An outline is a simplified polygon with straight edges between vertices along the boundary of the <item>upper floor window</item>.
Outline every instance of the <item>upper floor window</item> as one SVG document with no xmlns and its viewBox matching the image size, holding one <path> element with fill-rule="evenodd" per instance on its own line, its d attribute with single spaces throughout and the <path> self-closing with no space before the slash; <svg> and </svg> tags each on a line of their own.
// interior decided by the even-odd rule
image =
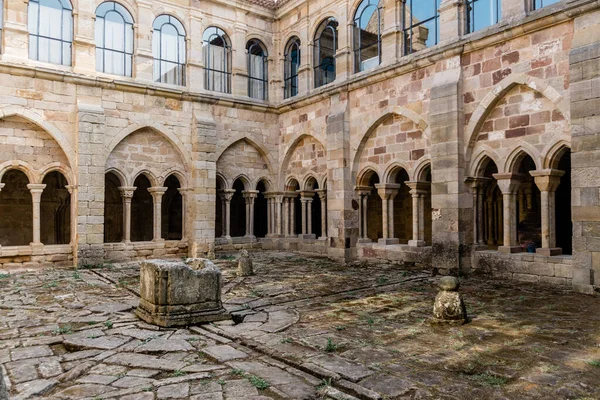
<svg viewBox="0 0 600 400">
<path fill-rule="evenodd" d="M 377 66 L 381 63 L 381 37 L 382 27 L 381 8 L 380 4 L 382 0 L 363 0 L 357 8 L 354 19 L 354 36 L 355 72 L 359 72 L 371 69 Z"/>
<path fill-rule="evenodd" d="M 559 2 L 561 0 L 532 0 L 532 9 L 536 10 L 555 3 Z"/>
<path fill-rule="evenodd" d="M 248 42 L 246 46 L 248 57 L 248 93 L 249 97 L 263 100 L 267 100 L 268 86 L 268 57 L 267 52 L 264 46 L 260 41 L 253 39 Z"/>
<path fill-rule="evenodd" d="M 314 50 L 315 88 L 325 85 L 334 81 L 336 76 L 335 54 L 337 50 L 337 34 L 338 22 L 333 18 L 328 18 L 322 22 L 316 32 Z"/>
<path fill-rule="evenodd" d="M 293 37 L 288 42 L 285 48 L 284 82 L 284 96 L 286 99 L 298 95 L 298 90 L 299 71 L 301 60 L 301 56 L 300 41 L 297 37 Z"/>
<path fill-rule="evenodd" d="M 225 93 L 231 93 L 230 81 L 231 73 L 231 48 L 229 40 L 224 31 L 216 27 L 210 27 L 204 32 L 203 39 L 203 46 L 205 65 L 205 89 Z"/>
<path fill-rule="evenodd" d="M 405 54 L 409 54 L 437 44 L 439 41 L 439 9 L 441 0 L 406 0 L 404 7 L 403 19 L 405 51 Z"/>
<path fill-rule="evenodd" d="M 469 33 L 491 26 L 498 23 L 501 15 L 501 0 L 466 0 L 467 22 L 467 28 Z"/>
<path fill-rule="evenodd" d="M 29 0 L 28 13 L 29 49 L 29 55 L 30 59 L 61 65 L 71 65 L 72 61 L 73 20 L 72 15 L 72 4 L 67 0 Z"/>
<path fill-rule="evenodd" d="M 106 2 L 99 5 L 96 11 L 96 26 L 95 31 L 96 53 L 96 70 L 102 72 L 111 74 L 132 77 L 133 43 L 133 19 L 130 13 L 121 5 L 115 2 Z"/>
<path fill-rule="evenodd" d="M 186 37 L 185 30 L 180 21 L 169 15 L 160 15 L 155 20 L 153 26 L 153 37 L 154 81 L 164 83 L 185 86 L 186 44 Z"/>
<path fill-rule="evenodd" d="M 3 13 L 3 9 L 4 9 L 3 5 L 3 1 L 1 0 L 0 1 L 0 40 L 2 36 L 3 22 L 4 18 Z M 1 39 L 0 41 L 1 43 Z"/>
</svg>

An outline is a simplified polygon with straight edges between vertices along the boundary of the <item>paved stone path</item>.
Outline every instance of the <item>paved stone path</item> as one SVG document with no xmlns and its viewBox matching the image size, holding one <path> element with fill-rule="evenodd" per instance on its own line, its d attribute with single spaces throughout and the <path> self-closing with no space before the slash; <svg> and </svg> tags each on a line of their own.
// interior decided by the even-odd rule
<svg viewBox="0 0 600 400">
<path fill-rule="evenodd" d="M 341 266 L 331 261 L 285 253 L 265 252 L 253 255 L 256 275 L 242 279 L 235 276 L 236 263 L 232 256 L 223 255 L 216 263 L 224 272 L 224 300 L 235 320 L 185 329 L 160 329 L 140 321 L 134 314 L 140 273 L 135 263 L 75 271 L 53 270 L 8 275 L 0 273 L 0 365 L 12 399 L 42 398 L 51 399 L 310 399 L 314 398 L 343 399 L 600 399 L 600 300 L 560 290 L 471 278 L 463 281 L 463 294 L 474 320 L 461 327 L 432 326 L 428 322 L 435 293 L 434 278 L 414 267 L 389 264 Z"/>
</svg>

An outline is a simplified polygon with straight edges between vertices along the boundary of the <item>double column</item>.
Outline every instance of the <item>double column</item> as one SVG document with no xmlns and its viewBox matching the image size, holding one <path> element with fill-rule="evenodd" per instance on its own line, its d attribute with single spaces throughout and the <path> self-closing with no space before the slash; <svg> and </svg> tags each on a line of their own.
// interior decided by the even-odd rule
<svg viewBox="0 0 600 400">
<path fill-rule="evenodd" d="M 503 232 L 504 238 L 503 245 L 498 248 L 499 252 L 510 253 L 516 253 L 521 251 L 517 235 L 517 216 L 518 210 L 516 209 L 517 199 L 517 193 L 523 177 L 518 174 L 494 174 L 493 177 L 497 180 L 499 188 L 503 196 Z"/>
<path fill-rule="evenodd" d="M 541 201 L 541 227 L 542 247 L 535 250 L 539 254 L 550 256 L 561 255 L 563 249 L 556 247 L 556 210 L 555 195 L 561 179 L 565 172 L 560 170 L 549 169 L 545 170 L 531 171 L 530 175 L 534 177 L 535 183 L 540 191 Z"/>
<path fill-rule="evenodd" d="M 258 195 L 259 191 L 253 190 L 249 190 L 251 191 L 247 191 L 241 192 L 245 200 L 246 212 L 246 237 L 251 238 L 255 238 L 254 231 L 254 211 L 255 201 Z"/>
<path fill-rule="evenodd" d="M 235 189 L 224 189 L 219 193 L 222 203 L 222 237 L 227 239 L 231 239 L 230 231 L 231 205 L 231 201 L 236 191 Z"/>
<path fill-rule="evenodd" d="M 131 206 L 132 200 L 136 187 L 119 187 L 120 194 L 123 201 L 123 243 L 131 243 Z"/>
<path fill-rule="evenodd" d="M 357 186 L 355 189 L 359 197 L 359 238 L 358 243 L 370 243 L 371 241 L 368 236 L 368 198 L 372 191 L 372 188 L 368 186 Z"/>
<path fill-rule="evenodd" d="M 285 192 L 283 199 L 283 221 L 284 235 L 287 237 L 297 237 L 296 233 L 296 225 L 295 204 L 295 200 L 298 195 L 296 192 Z"/>
<path fill-rule="evenodd" d="M 476 246 L 486 246 L 485 237 L 484 206 L 483 198 L 485 191 L 491 180 L 490 178 L 480 177 L 470 177 L 466 179 L 466 183 L 470 185 L 473 198 L 473 209 L 474 213 L 473 220 L 473 244 Z"/>
<path fill-rule="evenodd" d="M 302 210 L 302 234 L 299 236 L 304 239 L 315 239 L 315 236 L 312 232 L 312 204 L 314 196 L 314 191 L 300 191 L 301 198 Z"/>
<path fill-rule="evenodd" d="M 399 244 L 399 240 L 394 237 L 394 200 L 399 191 L 401 184 L 378 184 L 375 185 L 382 200 L 383 235 L 383 238 L 379 240 L 379 244 L 390 245 Z"/>
<path fill-rule="evenodd" d="M 321 207 L 321 235 L 320 240 L 324 240 L 328 238 L 327 212 L 327 189 L 321 189 L 316 191 L 319 196 Z"/>
<path fill-rule="evenodd" d="M 410 193 L 412 197 L 412 240 L 409 240 L 408 245 L 414 247 L 422 247 L 426 246 L 425 233 L 425 201 L 431 190 L 431 182 L 405 182 L 410 189 Z"/>
<path fill-rule="evenodd" d="M 283 209 L 284 195 L 279 192 L 269 192 L 264 194 L 267 201 L 267 219 L 268 231 L 267 236 L 274 238 L 283 236 L 283 216 Z"/>
<path fill-rule="evenodd" d="M 147 189 L 153 198 L 153 242 L 163 242 L 164 240 L 162 237 L 162 198 L 168 189 L 167 187 L 152 187 Z"/>
</svg>

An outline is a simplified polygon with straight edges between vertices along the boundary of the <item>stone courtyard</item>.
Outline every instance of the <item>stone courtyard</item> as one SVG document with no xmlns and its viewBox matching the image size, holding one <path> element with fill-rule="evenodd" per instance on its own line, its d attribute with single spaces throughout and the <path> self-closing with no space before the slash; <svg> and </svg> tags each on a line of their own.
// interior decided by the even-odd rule
<svg viewBox="0 0 600 400">
<path fill-rule="evenodd" d="M 218 253 L 215 263 L 223 272 L 223 301 L 234 320 L 178 329 L 161 329 L 143 322 L 133 314 L 139 295 L 139 263 L 87 265 L 77 270 L 56 268 L 39 271 L 0 271 L 0 359 L 3 374 L 12 399 L 205 399 L 412 399 L 600 399 L 600 301 L 558 286 L 533 285 L 473 275 L 460 280 L 470 319 L 467 324 L 456 326 L 430 324 L 438 277 L 415 263 L 360 262 L 344 265 L 327 259 L 282 252 L 252 252 L 255 276 L 237 278 L 237 254 Z"/>
</svg>

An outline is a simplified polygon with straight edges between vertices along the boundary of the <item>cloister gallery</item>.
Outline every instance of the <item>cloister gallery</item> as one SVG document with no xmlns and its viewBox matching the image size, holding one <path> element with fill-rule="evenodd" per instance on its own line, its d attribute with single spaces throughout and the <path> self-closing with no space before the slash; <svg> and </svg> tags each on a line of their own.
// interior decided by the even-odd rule
<svg viewBox="0 0 600 400">
<path fill-rule="evenodd" d="M 3 269 L 39 268 L 56 264 L 81 265 L 164 257 L 201 256 L 216 249 L 253 248 L 290 250 L 324 255 L 338 260 L 383 259 L 436 267 L 443 271 L 479 271 L 504 278 L 568 286 L 589 294 L 600 281 L 600 137 L 598 133 L 600 4 L 590 0 L 378 0 L 238 0 L 133 1 L 3 0 L 1 17 L 0 102 L 0 263 Z"/>
</svg>

